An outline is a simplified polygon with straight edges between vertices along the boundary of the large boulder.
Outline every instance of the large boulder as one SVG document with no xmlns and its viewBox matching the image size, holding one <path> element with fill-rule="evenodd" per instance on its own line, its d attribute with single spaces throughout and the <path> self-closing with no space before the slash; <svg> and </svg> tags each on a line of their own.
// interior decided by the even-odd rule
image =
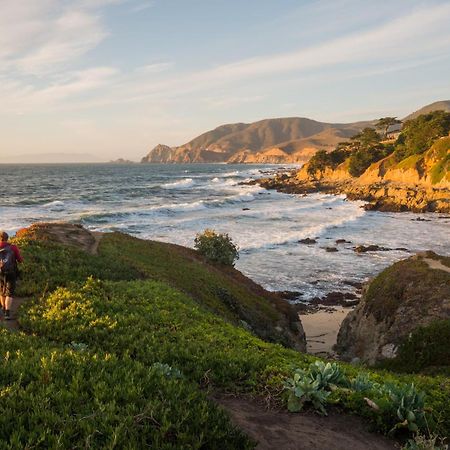
<svg viewBox="0 0 450 450">
<path fill-rule="evenodd" d="M 344 360 L 358 359 L 365 363 L 372 364 L 396 357 L 400 345 L 417 329 L 441 320 L 450 320 L 450 258 L 439 256 L 432 252 L 426 252 L 401 261 L 386 269 L 373 280 L 366 289 L 359 305 L 343 320 L 338 336 L 336 348 Z"/>
</svg>

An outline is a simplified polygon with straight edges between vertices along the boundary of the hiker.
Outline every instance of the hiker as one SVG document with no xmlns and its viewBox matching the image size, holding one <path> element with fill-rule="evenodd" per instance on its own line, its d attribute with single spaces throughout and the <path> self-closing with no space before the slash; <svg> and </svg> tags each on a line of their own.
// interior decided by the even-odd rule
<svg viewBox="0 0 450 450">
<path fill-rule="evenodd" d="M 0 299 L 4 318 L 7 320 L 11 320 L 11 309 L 15 292 L 16 285 L 18 274 L 18 264 L 23 261 L 18 246 L 12 245 L 8 242 L 9 237 L 7 233 L 3 231 L 0 231 Z"/>
</svg>

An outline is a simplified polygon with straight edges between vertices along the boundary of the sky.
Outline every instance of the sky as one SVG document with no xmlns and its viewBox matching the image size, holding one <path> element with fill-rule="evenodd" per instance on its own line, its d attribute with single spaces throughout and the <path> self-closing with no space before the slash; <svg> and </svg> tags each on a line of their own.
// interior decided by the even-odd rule
<svg viewBox="0 0 450 450">
<path fill-rule="evenodd" d="M 391 115 L 401 117 L 431 102 L 450 99 L 450 1 L 388 0 L 9 0 L 0 0 L 0 162 L 28 161 L 36 163 L 63 153 L 81 161 L 108 161 L 119 157 L 138 160 L 157 144 L 180 145 L 200 134 L 225 123 L 250 122 L 272 117 L 305 117 L 328 122 L 349 122 Z"/>
</svg>

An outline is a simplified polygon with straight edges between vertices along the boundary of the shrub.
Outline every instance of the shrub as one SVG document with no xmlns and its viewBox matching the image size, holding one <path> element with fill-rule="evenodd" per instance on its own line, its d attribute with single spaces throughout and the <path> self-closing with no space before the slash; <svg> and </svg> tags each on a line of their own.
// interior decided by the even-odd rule
<svg viewBox="0 0 450 450">
<path fill-rule="evenodd" d="M 386 361 L 382 365 L 383 367 L 406 372 L 420 372 L 427 369 L 436 371 L 450 369 L 450 348 L 448 344 L 450 340 L 450 320 L 440 320 L 432 323 L 426 326 L 416 328 L 400 345 L 395 359 Z"/>
<path fill-rule="evenodd" d="M 288 378 L 285 382 L 285 388 L 289 391 L 288 402 L 288 408 L 290 412 L 297 412 L 301 411 L 306 403 L 311 403 L 316 411 L 323 415 L 327 415 L 325 407 L 330 392 L 325 391 L 320 385 L 319 380 L 313 380 L 306 376 L 304 371 L 298 370 L 294 374 L 293 378 Z"/>
<path fill-rule="evenodd" d="M 234 266 L 235 262 L 239 257 L 238 247 L 234 244 L 228 234 L 220 234 L 210 229 L 206 229 L 203 233 L 199 233 L 195 238 L 195 247 L 199 253 L 206 257 L 210 261 L 219 263 L 228 266 Z"/>
</svg>

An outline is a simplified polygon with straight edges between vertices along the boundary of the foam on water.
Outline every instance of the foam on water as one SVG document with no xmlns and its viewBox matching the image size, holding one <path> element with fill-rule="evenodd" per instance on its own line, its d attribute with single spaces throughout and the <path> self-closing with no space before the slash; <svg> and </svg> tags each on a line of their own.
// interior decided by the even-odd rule
<svg viewBox="0 0 450 450">
<path fill-rule="evenodd" d="M 161 187 L 165 189 L 175 189 L 191 187 L 194 183 L 193 179 L 191 178 L 188 178 L 170 183 L 163 184 Z"/>
<path fill-rule="evenodd" d="M 416 222 L 417 214 L 395 214 L 367 212 L 361 208 L 362 202 L 348 202 L 341 196 L 314 194 L 305 197 L 265 190 L 258 186 L 246 186 L 238 183 L 255 176 L 265 176 L 274 169 L 269 166 L 235 166 L 219 165 L 159 166 L 139 165 L 122 167 L 113 165 L 87 166 L 8 166 L 7 170 L 0 165 L 0 175 L 6 187 L 0 198 L 0 227 L 12 232 L 37 221 L 56 221 L 63 220 L 80 223 L 94 230 L 127 232 L 140 237 L 160 240 L 191 246 L 196 233 L 206 228 L 228 233 L 241 248 L 241 256 L 236 267 L 269 289 L 301 291 L 306 299 L 329 291 L 351 289 L 343 280 L 363 281 L 388 265 L 411 254 L 401 251 L 393 251 L 356 255 L 352 246 L 362 244 L 376 244 L 390 248 L 407 247 L 411 252 L 429 249 L 448 254 L 450 249 L 448 234 L 450 220 L 436 214 L 427 215 L 431 222 Z M 337 245 L 339 252 L 327 253 L 324 248 L 335 245 L 335 239 L 347 239 L 352 244 Z M 302 245 L 297 242 L 305 237 L 318 238 L 317 245 Z"/>
</svg>

